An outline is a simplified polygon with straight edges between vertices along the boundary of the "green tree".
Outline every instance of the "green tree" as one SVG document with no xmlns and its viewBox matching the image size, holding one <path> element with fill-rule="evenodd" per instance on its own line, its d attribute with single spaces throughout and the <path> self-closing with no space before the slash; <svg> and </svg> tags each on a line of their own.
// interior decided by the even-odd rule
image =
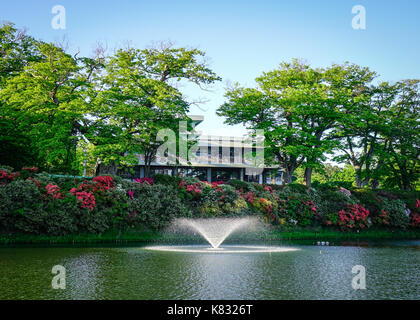
<svg viewBox="0 0 420 320">
<path fill-rule="evenodd" d="M 331 152 L 337 142 L 329 138 L 329 130 L 333 127 L 338 115 L 338 111 L 334 96 L 325 82 L 324 70 L 311 68 L 310 66 L 295 59 L 290 63 L 282 63 L 278 69 L 265 73 L 256 79 L 258 88 L 242 88 L 237 85 L 227 91 L 225 95 L 228 101 L 219 108 L 217 114 L 226 117 L 226 123 L 231 124 L 243 123 L 250 130 L 263 129 L 265 136 L 265 155 L 266 163 L 277 163 L 283 168 L 283 183 L 290 183 L 294 171 L 302 164 L 305 168 L 305 182 L 310 187 L 311 181 L 312 169 L 320 166 L 325 157 L 325 153 Z"/>
<path fill-rule="evenodd" d="M 0 99 L 0 163 L 11 166 L 18 169 L 25 165 L 35 164 L 37 161 L 37 156 L 33 149 L 29 147 L 33 142 L 33 138 L 28 133 L 29 128 L 23 125 L 18 121 L 19 115 L 18 110 L 10 106 L 4 101 Z M 25 31 L 17 29 L 12 23 L 4 23 L 0 28 L 0 92 L 5 87 L 7 80 L 19 75 L 28 64 L 34 62 L 39 61 L 41 58 L 35 39 L 27 35 Z"/>
<path fill-rule="evenodd" d="M 385 176 L 384 181 L 385 186 L 390 187 L 397 187 L 404 190 L 413 190 L 420 179 L 420 166 L 419 162 L 420 152 L 420 130 L 419 126 L 420 102 L 420 80 L 405 80 L 397 83 L 398 93 L 395 101 L 390 108 L 388 113 L 389 125 L 382 133 L 383 137 L 382 160 L 384 164 L 382 172 Z"/>
<path fill-rule="evenodd" d="M 136 162 L 135 154 L 141 154 L 145 162 L 145 175 L 149 176 L 151 163 L 154 159 L 158 148 L 163 142 L 156 139 L 157 133 L 162 129 L 168 129 L 177 130 L 179 120 L 186 120 L 190 104 L 185 98 L 177 87 L 176 83 L 183 80 L 194 83 L 200 86 L 210 84 L 220 79 L 215 73 L 208 68 L 205 61 L 201 61 L 205 53 L 196 49 L 174 48 L 170 45 L 162 45 L 161 47 L 141 50 L 132 48 L 118 50 L 115 55 L 109 58 L 106 63 L 106 70 L 101 82 L 102 89 L 96 100 L 97 110 L 95 115 L 100 124 L 100 132 L 92 140 L 96 145 L 96 150 L 101 162 L 98 166 L 98 173 L 108 172 L 115 173 L 120 166 Z"/>
<path fill-rule="evenodd" d="M 19 131 L 28 128 L 28 134 L 34 138 L 30 147 L 35 148 L 42 167 L 52 172 L 73 173 L 78 172 L 76 157 L 76 147 L 80 134 L 84 133 L 88 120 L 86 116 L 89 112 L 89 94 L 90 79 L 95 69 L 101 67 L 101 61 L 88 58 L 79 58 L 66 53 L 55 45 L 40 42 L 36 43 L 40 56 L 39 60 L 29 62 L 18 75 L 7 80 L 5 86 L 1 92 L 1 99 L 8 107 L 14 110 L 17 122 L 20 126 Z"/>
</svg>

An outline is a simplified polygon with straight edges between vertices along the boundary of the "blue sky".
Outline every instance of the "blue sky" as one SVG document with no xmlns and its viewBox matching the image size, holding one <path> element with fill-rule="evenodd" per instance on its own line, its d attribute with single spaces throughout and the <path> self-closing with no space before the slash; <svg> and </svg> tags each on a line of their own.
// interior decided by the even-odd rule
<svg viewBox="0 0 420 320">
<path fill-rule="evenodd" d="M 0 8 L 0 20 L 14 22 L 17 27 L 26 27 L 29 34 L 45 41 L 56 41 L 66 36 L 72 50 L 80 49 L 82 55 L 90 55 L 97 42 L 105 43 L 111 51 L 129 41 L 134 46 L 142 48 L 155 42 L 170 40 L 178 46 L 198 47 L 206 52 L 213 70 L 223 78 L 222 82 L 214 85 L 211 92 L 203 92 L 188 85 L 180 89 L 191 99 L 204 98 L 210 100 L 199 108 L 192 106 L 190 114 L 204 114 L 205 120 L 199 127 L 206 134 L 239 135 L 244 132 L 241 126 L 231 127 L 223 124 L 223 119 L 216 116 L 215 111 L 224 100 L 223 94 L 227 81 L 253 86 L 255 77 L 278 66 L 281 61 L 288 61 L 294 57 L 304 59 L 315 67 L 324 67 L 334 63 L 341 63 L 348 61 L 369 67 L 380 74 L 379 80 L 396 81 L 407 78 L 420 78 L 420 1 L 414 0 L 292 0 L 286 1 L 278 0 L 240 1 L 236 0 L 210 1 L 188 0 L 119 1 L 97 0 L 82 1 L 76 0 L 20 0 L 8 1 L 2 0 Z M 51 27 L 52 9 L 56 5 L 63 5 L 66 10 L 66 30 L 56 30 Z M 351 25 L 353 15 L 351 11 L 354 5 L 363 5 L 366 9 L 366 30 L 354 30 Z"/>
</svg>

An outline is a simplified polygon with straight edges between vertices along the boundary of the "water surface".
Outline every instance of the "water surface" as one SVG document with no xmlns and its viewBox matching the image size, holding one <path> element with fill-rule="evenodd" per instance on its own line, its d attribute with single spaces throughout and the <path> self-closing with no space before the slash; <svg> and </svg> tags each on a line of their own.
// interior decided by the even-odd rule
<svg viewBox="0 0 420 320">
<path fill-rule="evenodd" d="M 220 254 L 216 252 L 197 253 L 193 252 L 171 252 L 147 250 L 140 245 L 127 247 L 54 247 L 40 248 L 26 247 L 0 248 L 0 299 L 420 299 L 420 241 L 400 241 L 377 244 L 327 246 L 284 244 L 279 245 L 300 249 L 296 251 L 248 253 L 228 253 Z M 51 287 L 52 274 L 51 270 L 54 265 L 63 265 L 66 269 L 66 290 L 56 290 Z M 353 276 L 352 267 L 356 265 L 363 265 L 366 269 L 366 290 L 354 290 L 351 285 Z"/>
</svg>

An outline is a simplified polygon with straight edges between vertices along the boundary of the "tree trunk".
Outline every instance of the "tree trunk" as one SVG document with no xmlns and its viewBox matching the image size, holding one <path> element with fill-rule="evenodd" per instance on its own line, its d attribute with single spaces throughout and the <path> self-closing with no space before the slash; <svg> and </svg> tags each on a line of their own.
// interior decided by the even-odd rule
<svg viewBox="0 0 420 320">
<path fill-rule="evenodd" d="M 282 178 L 283 182 L 284 185 L 288 184 L 292 182 L 292 179 L 293 171 L 289 169 L 291 168 L 286 167 L 284 168 L 283 169 L 283 174 Z"/>
<path fill-rule="evenodd" d="M 374 178 L 373 178 L 371 182 L 371 188 L 373 189 L 377 189 L 379 186 L 379 180 L 378 180 Z"/>
<path fill-rule="evenodd" d="M 109 174 L 116 175 L 118 170 L 116 164 L 113 162 L 112 162 L 107 165 L 103 164 L 104 163 L 99 163 L 96 169 L 95 175 L 97 176 L 100 175 L 105 174 Z"/>
<path fill-rule="evenodd" d="M 371 178 L 367 177 L 362 181 L 361 181 L 360 185 L 362 186 L 360 187 L 364 187 L 369 184 L 370 179 Z"/>
<path fill-rule="evenodd" d="M 311 183 L 312 171 L 314 169 L 310 168 L 305 168 L 304 179 L 304 181 L 307 187 L 309 188 L 311 187 Z"/>
<path fill-rule="evenodd" d="M 361 166 L 359 164 L 355 164 L 353 161 L 353 167 L 355 171 L 355 183 L 357 188 L 361 188 L 362 183 L 361 178 Z"/>
</svg>

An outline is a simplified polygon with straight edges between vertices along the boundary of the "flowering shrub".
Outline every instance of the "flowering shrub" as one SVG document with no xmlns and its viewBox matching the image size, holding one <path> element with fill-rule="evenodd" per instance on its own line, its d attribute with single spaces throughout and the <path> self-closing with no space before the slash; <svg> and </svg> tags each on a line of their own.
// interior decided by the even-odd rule
<svg viewBox="0 0 420 320">
<path fill-rule="evenodd" d="M 406 206 L 404 202 L 400 200 L 389 200 L 386 198 L 381 198 L 381 204 L 382 210 L 386 211 L 389 216 L 389 226 L 395 228 L 405 229 L 409 227 L 410 223 L 410 210 L 406 208 Z"/>
<path fill-rule="evenodd" d="M 253 205 L 255 200 L 256 196 L 254 192 L 247 192 L 246 194 L 242 194 L 241 197 L 245 199 L 246 201 L 252 205 Z"/>
<path fill-rule="evenodd" d="M 305 227 L 306 226 L 311 225 L 314 221 L 314 217 L 317 213 L 317 210 L 313 201 L 309 200 L 304 200 L 302 201 L 303 207 L 301 205 L 301 210 L 298 211 L 296 215 L 297 217 L 298 225 Z"/>
<path fill-rule="evenodd" d="M 76 198 L 80 203 L 81 201 L 81 207 L 84 208 L 89 208 L 92 212 L 94 208 L 96 201 L 94 194 L 92 192 L 80 191 L 78 189 L 74 188 L 73 187 L 70 191 Z"/>
<path fill-rule="evenodd" d="M 363 229 L 368 226 L 368 221 L 369 211 L 362 206 L 363 205 L 356 204 L 352 205 L 348 205 L 344 210 L 339 210 L 339 219 L 338 224 L 342 230 L 348 230 Z"/>
<path fill-rule="evenodd" d="M 225 182 L 223 181 L 215 181 L 217 182 L 212 182 L 211 185 L 213 188 L 218 187 L 220 185 L 225 184 Z M 204 183 L 210 184 L 206 181 Z"/>
<path fill-rule="evenodd" d="M 334 226 L 338 225 L 339 219 L 339 213 L 335 212 L 334 213 L 330 213 L 326 214 L 323 215 L 323 224 L 327 226 Z"/>
<path fill-rule="evenodd" d="M 41 181 L 37 179 L 30 177 L 26 179 L 28 180 L 26 181 L 31 181 L 33 183 L 39 188 L 41 188 Z"/>
<path fill-rule="evenodd" d="M 224 204 L 228 203 L 232 204 L 239 198 L 239 194 L 232 186 L 224 184 L 211 188 L 216 191 L 217 202 L 220 204 Z"/>
<path fill-rule="evenodd" d="M 24 167 L 21 169 L 22 171 L 37 172 L 38 170 L 38 168 L 34 166 L 32 167 Z"/>
<path fill-rule="evenodd" d="M 388 212 L 386 210 L 382 209 L 380 214 L 374 218 L 373 219 L 374 224 L 381 226 L 389 226 L 390 224 L 390 216 Z"/>
<path fill-rule="evenodd" d="M 233 214 L 237 215 L 238 214 L 242 215 L 251 214 L 247 203 L 243 198 L 238 196 L 236 200 L 233 201 L 233 203 L 223 203 L 221 207 L 222 211 L 229 214 Z"/>
<path fill-rule="evenodd" d="M 186 184 L 188 183 L 184 180 L 182 180 L 179 184 L 178 186 L 182 189 L 186 190 L 186 191 L 194 196 L 197 196 L 201 194 L 202 192 L 203 185 L 199 182 L 198 182 L 194 184 Z"/>
<path fill-rule="evenodd" d="M 271 194 L 273 194 L 273 188 L 270 186 L 264 186 L 264 191 L 269 192 Z"/>
<path fill-rule="evenodd" d="M 419 228 L 420 226 L 420 214 L 416 213 L 412 215 L 411 223 L 410 226 L 415 228 Z"/>
<path fill-rule="evenodd" d="M 191 216 L 191 212 L 182 201 L 180 197 L 174 197 L 174 195 L 177 191 L 177 187 L 156 184 L 154 185 L 150 185 L 146 183 L 141 184 L 137 183 L 130 183 L 131 190 L 133 191 L 133 198 L 128 201 L 128 207 L 125 211 L 124 219 L 128 219 L 133 223 L 141 223 L 153 229 L 160 229 L 164 227 L 176 217 L 187 217 Z"/>
<path fill-rule="evenodd" d="M 6 170 L 2 169 L 1 171 L 0 169 L 0 184 L 4 185 L 5 184 L 9 183 L 14 180 L 15 180 L 16 176 L 16 174 L 11 173 Z"/>
<path fill-rule="evenodd" d="M 310 200 L 306 201 L 303 201 L 304 205 L 309 208 L 310 208 L 311 211 L 315 214 L 317 210 L 313 201 L 309 201 Z"/>
<path fill-rule="evenodd" d="M 255 198 L 253 204 L 255 208 L 264 214 L 265 214 L 266 220 L 270 222 L 275 222 L 276 218 L 276 216 L 273 212 L 273 203 L 270 201 L 264 198 L 257 198 L 256 200 Z"/>
<path fill-rule="evenodd" d="M 47 195 L 51 197 L 53 199 L 57 199 L 64 198 L 64 196 L 58 191 L 60 191 L 60 187 L 51 183 L 50 183 L 45 187 Z"/>
<path fill-rule="evenodd" d="M 32 167 L 23 167 L 19 172 L 22 179 L 26 179 L 30 177 L 33 177 L 34 175 L 38 170 L 38 168 L 34 166 Z"/>
<path fill-rule="evenodd" d="M 95 183 L 96 190 L 100 190 L 104 191 L 109 190 L 109 189 L 114 187 L 114 182 L 111 176 L 97 176 L 92 179 L 93 183 L 94 181 Z"/>
<path fill-rule="evenodd" d="M 350 205 L 351 206 L 357 204 L 357 200 L 350 196 L 350 197 L 345 193 L 334 190 L 326 190 L 319 193 L 318 197 L 320 198 L 316 201 L 316 205 L 317 211 L 320 215 L 323 215 L 333 213 L 337 213 L 344 208 L 346 208 Z"/>
<path fill-rule="evenodd" d="M 149 184 L 149 185 L 153 185 L 153 180 L 152 178 L 144 177 L 142 178 L 137 178 L 133 180 L 136 182 L 141 183 L 145 183 L 145 182 Z"/>
<path fill-rule="evenodd" d="M 338 191 L 348 196 L 349 197 L 351 196 L 351 192 L 349 190 L 342 187 L 340 187 Z"/>
<path fill-rule="evenodd" d="M 57 177 L 44 173 L 36 173 L 36 167 L 22 168 L 20 172 L 15 173 L 11 167 L 0 167 L 0 232 L 16 231 L 43 234 L 61 235 L 77 232 L 86 232 L 99 233 L 107 230 L 112 226 L 120 229 L 141 224 L 153 228 L 162 228 L 174 218 L 201 214 L 206 216 L 255 214 L 264 217 L 267 222 L 292 228 L 322 225 L 328 227 L 337 227 L 344 231 L 363 229 L 373 224 L 379 227 L 404 229 L 409 228 L 420 228 L 420 206 L 419 193 L 415 191 L 380 191 L 365 189 L 341 189 L 337 187 L 326 189 L 307 188 L 301 185 L 294 184 L 285 186 L 260 185 L 238 180 L 209 182 L 202 182 L 195 178 L 187 177 L 181 178 L 161 175 L 159 179 L 144 178 L 133 181 L 124 180 L 116 176 L 98 176 L 89 181 L 72 176 Z"/>
</svg>

